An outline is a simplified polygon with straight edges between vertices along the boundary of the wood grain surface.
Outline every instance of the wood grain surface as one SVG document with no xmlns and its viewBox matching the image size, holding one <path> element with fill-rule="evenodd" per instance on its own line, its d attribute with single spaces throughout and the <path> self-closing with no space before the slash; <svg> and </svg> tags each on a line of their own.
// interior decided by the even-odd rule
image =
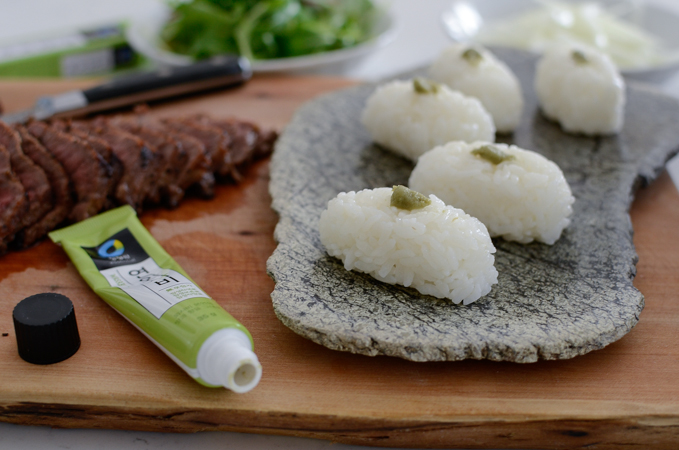
<svg viewBox="0 0 679 450">
<path fill-rule="evenodd" d="M 444 448 L 594 449 L 643 448 L 675 449 L 679 440 L 679 252 L 679 195 L 667 174 L 639 192 L 631 210 L 639 261 L 635 284 L 647 300 L 638 325 L 627 336 L 604 349 L 569 360 L 520 364 L 477 361 L 418 363 L 387 357 L 369 357 L 333 351 L 297 336 L 278 321 L 271 307 L 272 280 L 266 275 L 265 262 L 275 247 L 273 232 L 277 217 L 270 208 L 267 159 L 253 166 L 240 186 L 220 185 L 214 200 L 186 199 L 176 210 L 154 209 L 141 214 L 142 222 L 198 283 L 251 331 L 264 372 L 260 385 L 245 395 L 198 385 L 127 322 L 90 291 L 60 248 L 50 242 L 0 257 L 0 421 L 74 428 L 106 428 L 182 432 L 221 430 L 312 437 L 354 444 L 390 447 Z M 349 85 L 352 81 L 334 78 L 257 77 L 241 88 L 179 99 L 152 106 L 155 114 L 167 115 L 201 111 L 218 117 L 235 116 L 282 129 L 300 104 L 318 94 Z M 41 292 L 60 292 L 73 300 L 82 341 L 81 349 L 70 359 L 50 366 L 31 365 L 18 357 L 11 316 L 13 307 L 24 297 Z M 0 82 L 0 100 L 8 113 L 30 105 L 38 95 L 85 86 L 87 82 L 19 82 Z"/>
</svg>

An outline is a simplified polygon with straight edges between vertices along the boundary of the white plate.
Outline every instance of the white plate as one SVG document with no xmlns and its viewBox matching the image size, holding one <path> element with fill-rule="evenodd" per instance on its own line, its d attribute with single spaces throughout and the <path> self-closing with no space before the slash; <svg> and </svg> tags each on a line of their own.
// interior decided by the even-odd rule
<svg viewBox="0 0 679 450">
<path fill-rule="evenodd" d="M 445 30 L 452 39 L 459 42 L 470 42 L 475 40 L 483 27 L 501 20 L 510 18 L 540 7 L 540 1 L 534 0 L 504 0 L 500 2 L 496 0 L 453 0 L 450 7 L 442 14 L 442 19 Z M 662 8 L 645 2 L 639 9 L 633 11 L 634 17 L 626 17 L 656 38 L 663 47 L 672 51 L 679 48 L 679 16 Z M 673 58 L 671 62 L 660 66 L 637 69 L 624 69 L 620 72 L 627 78 L 650 82 L 662 82 L 676 73 L 679 68 L 679 58 Z M 606 6 L 611 6 L 625 2 L 621 0 L 602 0 L 598 2 Z"/>
<path fill-rule="evenodd" d="M 255 60 L 251 61 L 252 72 L 284 72 L 318 70 L 332 70 L 343 64 L 354 64 L 360 59 L 392 42 L 397 32 L 393 16 L 387 8 L 380 8 L 383 12 L 375 25 L 374 36 L 365 42 L 353 47 L 304 56 L 263 60 Z M 127 39 L 133 49 L 153 62 L 160 66 L 178 66 L 191 64 L 194 60 L 190 57 L 170 52 L 161 48 L 159 44 L 159 36 L 160 32 L 171 16 L 172 10 L 164 5 L 159 5 L 159 9 L 150 16 L 134 20 L 127 28 Z"/>
</svg>

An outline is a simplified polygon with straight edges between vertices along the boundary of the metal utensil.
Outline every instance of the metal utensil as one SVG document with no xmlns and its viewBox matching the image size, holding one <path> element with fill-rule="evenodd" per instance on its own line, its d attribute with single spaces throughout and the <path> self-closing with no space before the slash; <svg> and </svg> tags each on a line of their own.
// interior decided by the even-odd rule
<svg viewBox="0 0 679 450">
<path fill-rule="evenodd" d="M 252 73 L 248 59 L 231 56 L 223 56 L 186 66 L 159 69 L 159 70 L 114 78 L 103 84 L 83 90 L 73 90 L 58 95 L 39 98 L 33 107 L 27 110 L 11 114 L 0 116 L 0 120 L 9 123 L 24 122 L 32 118 L 40 120 L 55 117 L 81 115 L 148 101 L 196 92 L 214 88 L 239 85 L 251 78 Z"/>
</svg>

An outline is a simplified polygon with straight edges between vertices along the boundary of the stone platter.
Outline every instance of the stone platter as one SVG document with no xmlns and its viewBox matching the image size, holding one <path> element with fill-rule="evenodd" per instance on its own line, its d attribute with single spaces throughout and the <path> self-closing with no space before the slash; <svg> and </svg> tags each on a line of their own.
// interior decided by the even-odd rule
<svg viewBox="0 0 679 450">
<path fill-rule="evenodd" d="M 497 140 L 541 153 L 561 166 L 576 198 L 572 222 L 555 245 L 518 244 L 495 239 L 498 282 L 489 294 L 467 307 L 420 294 L 412 289 L 382 283 L 364 274 L 345 271 L 340 261 L 328 256 L 320 241 L 317 222 L 328 201 L 342 191 L 406 184 L 413 164 L 374 145 L 358 120 L 366 100 L 376 85 L 364 85 L 324 95 L 303 106 L 281 134 L 270 166 L 272 206 L 280 216 L 274 236 L 278 244 L 266 267 L 275 284 L 272 300 L 276 316 L 294 332 L 328 348 L 367 355 L 390 355 L 416 361 L 460 360 L 469 358 L 526 363 L 544 359 L 566 359 L 599 349 L 625 336 L 637 323 L 644 305 L 644 297 L 633 285 L 637 255 L 632 241 L 633 230 L 628 212 L 636 189 L 652 181 L 679 147 L 679 101 L 640 85 L 628 86 L 624 129 L 618 136 L 594 138 L 566 134 L 540 114 L 532 86 L 536 57 L 522 52 L 496 49 L 496 54 L 507 62 L 521 80 L 526 105 L 520 128 L 512 135 Z"/>
</svg>

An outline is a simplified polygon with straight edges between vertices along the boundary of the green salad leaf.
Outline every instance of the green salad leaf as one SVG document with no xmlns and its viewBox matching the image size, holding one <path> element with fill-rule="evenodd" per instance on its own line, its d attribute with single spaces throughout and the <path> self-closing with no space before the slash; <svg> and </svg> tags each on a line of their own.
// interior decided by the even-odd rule
<svg viewBox="0 0 679 450">
<path fill-rule="evenodd" d="M 172 4 L 173 16 L 161 32 L 161 39 L 170 51 L 190 56 L 196 59 L 203 59 L 226 53 L 237 54 L 254 60 L 290 57 L 305 55 L 354 46 L 371 38 L 378 11 L 372 0 L 191 0 Z"/>
</svg>

